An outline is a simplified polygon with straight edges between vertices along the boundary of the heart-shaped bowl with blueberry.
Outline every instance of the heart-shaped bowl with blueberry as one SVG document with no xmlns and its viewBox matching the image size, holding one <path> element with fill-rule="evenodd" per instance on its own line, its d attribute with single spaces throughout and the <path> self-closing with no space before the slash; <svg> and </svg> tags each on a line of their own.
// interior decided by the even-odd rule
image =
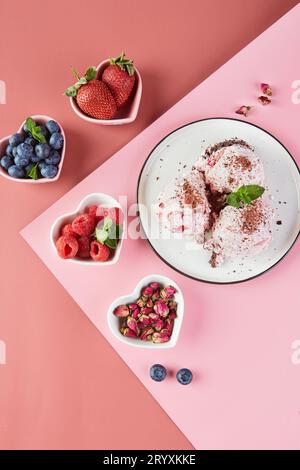
<svg viewBox="0 0 300 470">
<path fill-rule="evenodd" d="M 24 121 L 17 132 L 0 140 L 0 175 L 15 182 L 34 184 L 56 182 L 60 176 L 65 154 L 66 146 L 66 140 L 64 131 L 62 127 L 57 121 L 46 115 L 33 115 Z"/>
<path fill-rule="evenodd" d="M 56 254 L 62 261 L 67 262 L 93 266 L 106 265 L 114 265 L 119 259 L 124 237 L 126 222 L 122 207 L 116 199 L 109 195 L 102 193 L 92 193 L 83 198 L 75 210 L 64 214 L 57 218 L 52 226 L 50 234 L 50 240 L 53 248 Z"/>
<path fill-rule="evenodd" d="M 184 314 L 184 298 L 180 287 L 171 279 L 162 275 L 155 274 L 147 276 L 140 280 L 131 294 L 122 296 L 113 301 L 108 310 L 107 317 L 109 327 L 114 336 L 127 345 L 143 348 L 152 349 L 167 349 L 175 346 L 179 336 Z"/>
</svg>

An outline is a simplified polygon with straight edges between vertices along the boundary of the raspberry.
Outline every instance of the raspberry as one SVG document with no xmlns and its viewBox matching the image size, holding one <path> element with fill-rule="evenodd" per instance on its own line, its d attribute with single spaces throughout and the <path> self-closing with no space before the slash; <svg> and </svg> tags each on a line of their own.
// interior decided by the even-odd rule
<svg viewBox="0 0 300 470">
<path fill-rule="evenodd" d="M 110 250 L 108 246 L 100 243 L 96 241 L 91 242 L 90 252 L 90 256 L 96 261 L 107 261 L 110 255 Z"/>
<path fill-rule="evenodd" d="M 76 238 L 77 234 L 74 231 L 72 227 L 72 224 L 67 224 L 65 225 L 64 225 L 61 231 L 62 235 L 68 235 L 75 236 Z"/>
<path fill-rule="evenodd" d="M 77 253 L 79 248 L 77 239 L 73 236 L 69 235 L 64 235 L 60 237 L 57 239 L 56 244 L 57 251 L 60 257 L 64 259 L 67 259 L 75 257 Z"/>
<path fill-rule="evenodd" d="M 104 218 L 108 217 L 108 218 L 112 219 L 113 223 L 118 224 L 122 223 L 120 222 L 122 218 L 122 211 L 118 208 L 117 207 L 111 208 L 103 208 L 99 207 L 97 214 L 100 215 L 104 216 L 102 217 Z"/>
<path fill-rule="evenodd" d="M 89 207 L 88 206 L 87 213 L 89 214 L 95 218 L 96 222 L 97 223 L 103 219 L 103 216 L 101 212 L 101 206 L 93 205 Z"/>
<path fill-rule="evenodd" d="M 89 214 L 85 213 L 77 216 L 72 223 L 72 228 L 78 235 L 83 236 L 87 236 L 93 233 L 96 224 L 95 221 L 94 217 Z"/>
<path fill-rule="evenodd" d="M 90 238 L 86 236 L 83 236 L 78 238 L 78 245 L 79 247 L 77 255 L 81 258 L 89 258 L 90 256 Z"/>
</svg>

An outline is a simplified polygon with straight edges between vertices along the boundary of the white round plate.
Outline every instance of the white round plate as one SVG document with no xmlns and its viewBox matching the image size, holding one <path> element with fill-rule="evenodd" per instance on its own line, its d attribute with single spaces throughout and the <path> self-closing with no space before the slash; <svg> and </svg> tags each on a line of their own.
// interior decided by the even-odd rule
<svg viewBox="0 0 300 470">
<path fill-rule="evenodd" d="M 145 235 L 157 255 L 171 267 L 184 275 L 200 281 L 224 284 L 242 282 L 261 275 L 277 264 L 287 253 L 296 241 L 300 231 L 300 179 L 299 168 L 288 150 L 274 137 L 264 130 L 254 125 L 237 119 L 221 118 L 210 118 L 190 123 L 172 132 L 156 145 L 146 160 L 139 176 L 137 194 L 141 224 Z M 268 249 L 257 256 L 233 259 L 224 263 L 221 267 L 212 268 L 209 263 L 211 253 L 195 243 L 172 237 L 166 240 L 159 237 L 159 222 L 154 213 L 153 205 L 157 202 L 158 195 L 173 178 L 191 169 L 197 158 L 204 149 L 210 145 L 233 137 L 241 138 L 253 146 L 262 159 L 265 168 L 266 184 L 269 193 L 273 195 L 272 204 L 275 210 L 274 229 L 274 238 Z"/>
</svg>

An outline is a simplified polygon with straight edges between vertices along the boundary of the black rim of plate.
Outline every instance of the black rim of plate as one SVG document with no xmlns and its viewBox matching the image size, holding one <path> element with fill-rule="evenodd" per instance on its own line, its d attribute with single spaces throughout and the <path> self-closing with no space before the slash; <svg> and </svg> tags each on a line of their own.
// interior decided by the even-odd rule
<svg viewBox="0 0 300 470">
<path fill-rule="evenodd" d="M 284 150 L 288 153 L 298 172 L 300 175 L 300 169 L 296 161 L 284 144 L 271 133 L 257 125 L 250 122 L 235 118 L 221 117 L 213 117 L 209 118 L 199 119 L 185 124 L 175 129 L 163 137 L 153 148 L 145 160 L 140 171 L 137 183 L 137 206 L 139 209 L 139 191 L 142 174 L 147 163 L 151 156 L 160 144 L 170 136 L 180 130 L 184 128 L 200 122 L 215 120 L 221 120 L 236 121 L 257 128 L 270 136 L 281 145 Z M 265 270 L 255 275 L 241 280 L 233 281 L 211 281 L 193 276 L 175 267 L 170 263 L 155 249 L 147 235 L 142 222 L 141 217 L 139 217 L 141 227 L 151 248 L 162 261 L 171 268 L 180 274 L 196 281 L 210 284 L 227 285 L 243 283 L 257 278 L 268 272 L 280 263 L 292 249 L 298 239 L 300 232 L 300 228 L 294 240 L 281 258 Z"/>
</svg>

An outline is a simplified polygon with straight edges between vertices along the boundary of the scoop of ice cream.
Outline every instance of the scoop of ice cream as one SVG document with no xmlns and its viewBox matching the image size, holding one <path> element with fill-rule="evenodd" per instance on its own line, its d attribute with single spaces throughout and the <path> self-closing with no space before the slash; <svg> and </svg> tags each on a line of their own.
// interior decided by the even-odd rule
<svg viewBox="0 0 300 470">
<path fill-rule="evenodd" d="M 204 243 L 204 233 L 209 228 L 210 216 L 210 209 L 206 194 L 206 189 L 203 174 L 196 170 L 192 170 L 181 178 L 177 178 L 168 184 L 165 189 L 158 197 L 158 214 L 160 218 L 161 226 L 171 233 L 181 233 L 184 237 L 193 238 L 200 243 Z"/>
<path fill-rule="evenodd" d="M 204 247 L 209 250 L 213 251 L 211 262 L 212 267 L 220 266 L 226 259 L 241 256 L 255 255 L 267 248 L 272 239 L 272 233 L 273 209 L 266 203 L 264 199 L 260 198 L 240 209 L 230 206 L 226 206 L 221 212 L 212 229 L 212 237 L 205 243 Z"/>
<path fill-rule="evenodd" d="M 228 193 L 233 192 L 241 186 L 252 184 L 263 185 L 264 179 L 264 170 L 263 165 L 259 157 L 255 153 L 253 148 L 244 141 L 236 139 L 232 139 L 217 144 L 207 149 L 204 154 L 200 156 L 195 165 L 197 169 L 204 173 L 206 182 L 210 187 L 212 191 L 217 191 L 221 193 Z"/>
</svg>

